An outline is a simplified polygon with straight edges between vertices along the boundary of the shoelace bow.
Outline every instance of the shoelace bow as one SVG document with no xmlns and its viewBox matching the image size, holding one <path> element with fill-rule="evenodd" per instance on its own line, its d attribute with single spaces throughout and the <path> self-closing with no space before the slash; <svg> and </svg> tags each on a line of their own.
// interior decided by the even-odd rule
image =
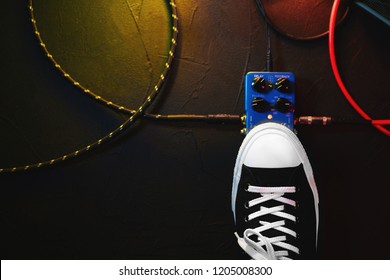
<svg viewBox="0 0 390 280">
<path fill-rule="evenodd" d="M 249 208 L 253 206 L 260 205 L 265 202 L 271 200 L 275 200 L 282 203 L 281 205 L 269 208 L 261 206 L 259 211 L 256 211 L 247 216 L 247 221 L 267 215 L 274 215 L 283 219 L 275 222 L 258 221 L 261 226 L 251 229 L 251 228 L 244 230 L 243 237 L 239 237 L 237 233 L 236 234 L 240 247 L 254 259 L 269 259 L 273 260 L 282 259 L 288 259 L 289 251 L 299 254 L 299 249 L 291 244 L 286 243 L 286 235 L 271 237 L 262 236 L 262 232 L 270 229 L 274 229 L 285 234 L 291 235 L 296 238 L 296 232 L 286 227 L 285 226 L 285 220 L 296 222 L 296 217 L 283 211 L 284 211 L 284 204 L 296 206 L 296 201 L 282 196 L 286 193 L 295 193 L 296 188 L 292 186 L 270 187 L 248 186 L 247 192 L 258 193 L 262 196 L 249 201 L 245 206 Z M 286 250 L 275 251 L 273 245 L 276 245 Z"/>
</svg>

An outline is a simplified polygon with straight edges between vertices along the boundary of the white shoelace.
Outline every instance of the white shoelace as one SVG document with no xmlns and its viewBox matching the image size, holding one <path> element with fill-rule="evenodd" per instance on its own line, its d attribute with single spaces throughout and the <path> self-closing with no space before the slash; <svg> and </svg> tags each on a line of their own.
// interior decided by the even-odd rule
<svg viewBox="0 0 390 280">
<path fill-rule="evenodd" d="M 281 203 L 281 205 L 269 208 L 260 205 L 260 210 L 254 212 L 247 216 L 247 220 L 249 221 L 260 217 L 259 227 L 255 228 L 246 229 L 241 237 L 236 233 L 238 243 L 243 250 L 254 259 L 269 259 L 274 260 L 289 259 L 289 250 L 299 255 L 299 249 L 291 244 L 286 243 L 286 234 L 296 237 L 296 232 L 286 227 L 285 226 L 285 220 L 296 222 L 296 217 L 283 211 L 284 211 L 284 204 L 290 205 L 294 207 L 296 206 L 296 201 L 282 196 L 286 193 L 295 193 L 296 188 L 292 186 L 270 187 L 248 186 L 247 191 L 253 193 L 259 193 L 261 196 L 248 202 L 247 207 L 253 207 L 259 205 L 270 200 L 275 200 Z M 270 229 L 274 229 L 284 234 L 284 235 L 269 238 L 262 235 L 262 232 Z M 261 217 L 265 215 L 273 215 L 283 219 L 273 222 L 262 221 Z M 273 245 L 276 245 L 286 250 L 275 251 Z M 253 241 L 253 236 L 255 236 L 258 241 Z"/>
</svg>

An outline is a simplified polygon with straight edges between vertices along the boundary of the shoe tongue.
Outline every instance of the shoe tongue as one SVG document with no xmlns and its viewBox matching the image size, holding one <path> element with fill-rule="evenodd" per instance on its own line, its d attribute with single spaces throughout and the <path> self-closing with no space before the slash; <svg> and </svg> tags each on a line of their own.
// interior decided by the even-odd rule
<svg viewBox="0 0 390 280">
<path fill-rule="evenodd" d="M 294 186 L 294 176 L 301 167 L 275 168 L 255 168 L 244 166 L 243 167 L 243 172 L 247 174 L 248 184 L 253 186 L 270 187 Z M 253 220 L 242 228 L 240 228 L 244 233 L 245 227 L 250 228 L 255 228 L 261 225 L 261 221 L 268 223 L 276 222 L 281 220 L 285 221 L 285 227 L 290 229 L 296 231 L 295 223 L 272 214 L 268 214 Z M 279 202 L 275 200 L 269 200 L 258 206 L 253 206 L 252 211 L 258 211 L 262 207 L 270 208 L 282 205 L 284 205 L 284 212 L 295 215 L 292 207 L 290 206 Z M 278 236 L 286 236 L 286 242 L 295 246 L 295 239 L 290 236 L 272 228 L 261 232 L 261 235 L 270 238 Z M 289 194 L 285 193 L 284 197 L 295 200 L 294 194 Z M 276 251 L 285 250 L 285 249 L 273 244 L 274 250 Z M 255 234 L 249 238 L 256 242 L 258 241 L 257 236 Z M 290 253 L 290 257 L 295 256 L 291 251 Z M 254 193 L 252 199 L 256 196 Z"/>
<path fill-rule="evenodd" d="M 243 168 L 247 172 L 249 176 L 248 180 L 251 185 L 257 186 L 272 187 L 289 186 L 291 185 L 293 176 L 298 168 L 299 167 L 276 168 L 258 168 L 248 167 L 244 165 Z"/>
</svg>

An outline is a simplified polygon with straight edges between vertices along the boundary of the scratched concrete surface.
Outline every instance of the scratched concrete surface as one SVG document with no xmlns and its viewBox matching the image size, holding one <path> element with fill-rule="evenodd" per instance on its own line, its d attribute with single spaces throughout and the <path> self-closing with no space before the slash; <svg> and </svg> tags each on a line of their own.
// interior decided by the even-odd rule
<svg viewBox="0 0 390 280">
<path fill-rule="evenodd" d="M 235 158 L 242 139 L 239 125 L 226 125 L 189 122 L 157 122 L 142 120 L 116 140 L 83 156 L 52 167 L 25 173 L 0 174 L 1 204 L 1 259 L 235 259 L 244 257 L 236 244 L 230 207 L 230 194 Z M 26 2 L 6 0 L 2 7 L 0 27 L 1 41 L 0 167 L 23 165 L 56 157 L 87 145 L 120 125 L 126 117 L 95 102 L 64 79 L 44 55 L 33 33 Z M 47 45 L 71 74 L 87 86 L 105 97 L 130 107 L 139 105 L 163 68 L 169 44 L 167 38 L 169 13 L 163 1 L 51 1 L 35 0 L 37 20 Z M 325 127 L 298 127 L 298 134 L 311 160 L 320 194 L 321 220 L 318 258 L 329 259 L 373 259 L 387 258 L 389 229 L 387 225 L 389 188 L 389 139 L 370 126 L 340 125 Z M 179 26 L 179 44 L 168 83 L 151 111 L 163 114 L 209 114 L 218 113 L 243 114 L 243 77 L 247 71 L 265 70 L 265 24 L 253 0 L 235 1 L 178 0 Z M 377 118 L 389 118 L 389 29 L 353 6 L 337 34 L 337 52 L 341 72 L 347 86 L 367 112 Z M 296 115 L 324 115 L 359 118 L 342 96 L 333 78 L 330 67 L 326 39 L 305 42 L 293 40 L 272 32 L 272 41 L 275 70 L 294 72 L 297 80 Z"/>
</svg>

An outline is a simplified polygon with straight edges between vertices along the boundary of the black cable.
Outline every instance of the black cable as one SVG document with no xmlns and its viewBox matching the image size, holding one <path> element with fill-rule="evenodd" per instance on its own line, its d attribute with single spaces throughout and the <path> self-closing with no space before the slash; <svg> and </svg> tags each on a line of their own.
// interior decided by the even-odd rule
<svg viewBox="0 0 390 280">
<path fill-rule="evenodd" d="M 151 114 L 145 114 L 144 117 L 145 119 L 169 121 L 196 121 L 212 123 L 238 124 L 242 123 L 242 117 L 241 115 L 229 114 L 200 114 L 202 115 L 196 114 L 179 114 L 171 115 Z"/>
<path fill-rule="evenodd" d="M 144 118 L 148 119 L 166 121 L 192 121 L 212 123 L 216 123 L 221 124 L 221 123 L 232 124 L 245 124 L 245 115 L 227 114 L 206 114 L 202 115 L 190 114 L 164 115 L 159 115 L 145 114 Z M 294 125 L 322 125 L 341 124 L 364 125 L 371 125 L 372 121 L 361 119 L 353 119 L 341 117 L 321 116 L 300 116 L 295 118 Z"/>
<path fill-rule="evenodd" d="M 271 41 L 270 28 L 268 23 L 266 23 L 266 32 L 267 40 L 266 38 L 267 43 L 266 60 L 266 71 L 268 72 L 272 72 L 273 70 L 273 63 L 272 56 L 271 45 Z"/>
</svg>

